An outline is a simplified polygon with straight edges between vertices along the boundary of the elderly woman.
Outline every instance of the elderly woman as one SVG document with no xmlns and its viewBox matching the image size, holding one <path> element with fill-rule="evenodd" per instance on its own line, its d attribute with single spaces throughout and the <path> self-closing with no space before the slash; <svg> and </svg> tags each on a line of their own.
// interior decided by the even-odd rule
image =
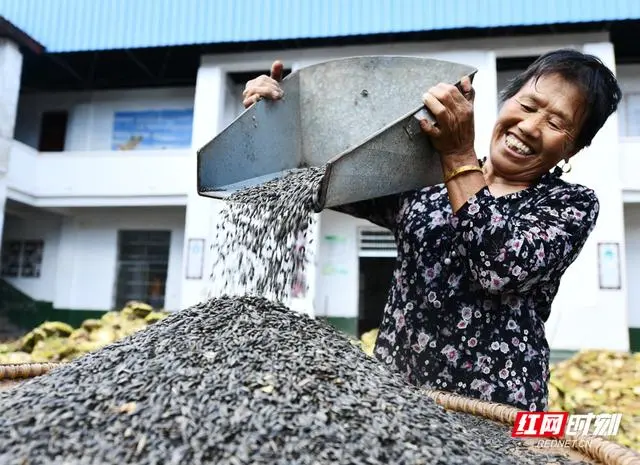
<svg viewBox="0 0 640 465">
<path fill-rule="evenodd" d="M 506 87 L 501 95 L 502 105 L 493 130 L 488 157 L 479 160 L 474 150 L 473 89 L 469 79 L 463 79 L 459 87 L 442 83 L 428 90 L 421 99 L 437 120 L 436 126 L 422 120 L 422 129 L 431 139 L 440 156 L 444 183 L 418 190 L 343 206 L 336 209 L 392 230 L 397 240 L 398 258 L 375 349 L 376 358 L 403 374 L 410 383 L 537 411 L 548 409 L 549 347 L 545 337 L 545 325 L 563 273 L 577 257 L 595 225 L 600 205 L 592 189 L 560 179 L 570 167 L 569 161 L 590 142 L 616 108 L 622 95 L 613 73 L 596 58 L 573 50 L 561 50 L 543 55 Z M 252 105 L 260 97 L 276 99 L 283 95 L 278 83 L 283 65 L 275 62 L 270 76 L 263 75 L 247 83 L 244 93 L 244 106 Z"/>
</svg>

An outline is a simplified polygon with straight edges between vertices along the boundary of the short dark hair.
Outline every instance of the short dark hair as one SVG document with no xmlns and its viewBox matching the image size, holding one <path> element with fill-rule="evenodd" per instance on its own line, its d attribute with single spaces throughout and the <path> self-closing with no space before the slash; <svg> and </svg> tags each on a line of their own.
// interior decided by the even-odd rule
<svg viewBox="0 0 640 465">
<path fill-rule="evenodd" d="M 540 56 L 523 72 L 510 81 L 500 94 L 501 103 L 516 95 L 524 85 L 533 79 L 535 83 L 541 76 L 557 74 L 581 88 L 584 97 L 586 114 L 585 119 L 575 142 L 578 150 L 590 145 L 592 140 L 610 116 L 615 112 L 622 97 L 622 93 L 613 72 L 603 64 L 599 58 L 570 49 L 560 49 Z"/>
</svg>

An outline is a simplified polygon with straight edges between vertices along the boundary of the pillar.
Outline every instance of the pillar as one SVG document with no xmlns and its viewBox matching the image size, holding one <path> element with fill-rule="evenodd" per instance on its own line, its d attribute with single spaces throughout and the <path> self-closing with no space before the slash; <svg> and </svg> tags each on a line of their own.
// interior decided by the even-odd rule
<svg viewBox="0 0 640 465">
<path fill-rule="evenodd" d="M 22 56 L 17 45 L 11 41 L 4 39 L 0 39 L 0 250 L 1 248 L 7 185 L 7 176 L 9 165 L 9 158 L 14 132 L 20 87 L 22 67 Z"/>
<path fill-rule="evenodd" d="M 199 196 L 197 190 L 197 151 L 218 134 L 221 129 L 224 102 L 225 82 L 225 72 L 217 65 L 208 61 L 205 56 L 198 71 L 195 94 L 192 140 L 192 153 L 188 161 L 189 167 L 189 187 L 186 212 L 185 237 L 183 258 L 181 303 L 183 309 L 207 299 L 210 281 L 211 257 L 209 250 L 210 244 L 213 237 L 213 227 L 214 216 L 219 207 L 220 201 L 210 198 Z M 191 246 L 198 243 L 190 240 L 205 239 L 205 250 L 202 277 L 194 279 L 188 276 L 189 257 L 197 258 L 199 254 L 190 252 Z"/>
</svg>

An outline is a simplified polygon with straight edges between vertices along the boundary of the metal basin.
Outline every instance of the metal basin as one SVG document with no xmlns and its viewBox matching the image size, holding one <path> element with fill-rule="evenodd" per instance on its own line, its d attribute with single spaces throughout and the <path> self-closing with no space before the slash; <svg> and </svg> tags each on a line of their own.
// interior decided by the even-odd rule
<svg viewBox="0 0 640 465">
<path fill-rule="evenodd" d="M 281 83 L 285 97 L 279 101 L 262 100 L 247 109 L 218 135 L 198 151 L 197 185 L 199 195 L 222 199 L 241 187 L 256 185 L 281 176 L 291 170 L 315 166 L 326 166 L 327 171 L 315 202 L 316 211 L 361 200 L 397 193 L 439 183 L 442 178 L 439 162 L 427 136 L 422 133 L 416 116 L 418 112 L 430 118 L 421 101 L 422 94 L 430 87 L 442 82 L 457 84 L 464 75 L 473 76 L 477 70 L 463 64 L 418 57 L 390 56 L 362 56 L 333 60 L 303 68 L 289 75 Z"/>
</svg>

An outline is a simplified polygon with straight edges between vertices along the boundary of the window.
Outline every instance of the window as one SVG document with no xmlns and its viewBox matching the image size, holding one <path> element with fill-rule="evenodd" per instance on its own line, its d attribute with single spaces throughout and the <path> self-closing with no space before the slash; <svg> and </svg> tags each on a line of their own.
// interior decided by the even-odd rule
<svg viewBox="0 0 640 465">
<path fill-rule="evenodd" d="M 358 228 L 358 253 L 359 257 L 397 257 L 397 249 L 394 235 L 386 229 L 375 227 Z"/>
<path fill-rule="evenodd" d="M 640 137 L 640 93 L 626 93 L 620 105 L 620 112 L 622 117 L 620 120 L 620 130 L 621 136 L 631 138 Z"/>
<path fill-rule="evenodd" d="M 171 231 L 142 231 L 131 230 L 118 232 L 118 249 L 115 304 L 116 309 L 122 308 L 128 301 L 135 300 L 146 302 L 158 310 L 164 308 L 165 291 L 169 256 Z"/>
<path fill-rule="evenodd" d="M 41 274 L 43 255 L 44 241 L 40 240 L 35 240 L 19 241 L 10 240 L 3 242 L 2 247 L 0 273 L 0 277 L 15 278 L 19 277 L 26 278 L 39 278 Z"/>
<path fill-rule="evenodd" d="M 42 152 L 55 152 L 64 151 L 68 120 L 68 111 L 50 111 L 42 113 L 40 136 L 38 146 L 38 150 Z"/>
</svg>

